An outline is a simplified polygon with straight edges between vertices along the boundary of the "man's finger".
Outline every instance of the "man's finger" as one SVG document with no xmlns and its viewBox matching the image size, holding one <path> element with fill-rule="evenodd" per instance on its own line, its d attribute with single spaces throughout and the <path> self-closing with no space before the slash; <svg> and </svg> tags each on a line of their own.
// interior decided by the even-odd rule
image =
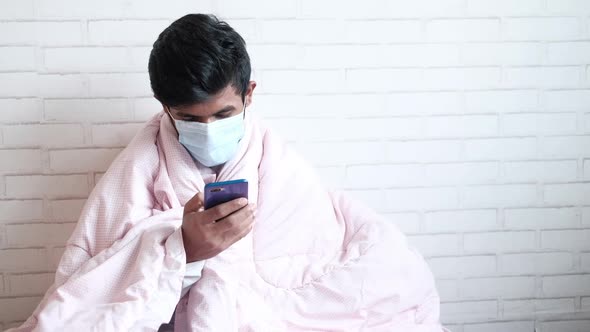
<svg viewBox="0 0 590 332">
<path fill-rule="evenodd" d="M 185 215 L 192 212 L 197 212 L 204 204 L 204 200 L 203 195 L 200 191 L 190 199 L 185 205 L 183 215 Z"/>
<path fill-rule="evenodd" d="M 243 198 L 239 198 L 228 202 L 226 202 L 204 211 L 205 217 L 207 220 L 214 221 L 220 220 L 242 208 L 246 206 L 248 203 L 247 199 Z"/>
</svg>

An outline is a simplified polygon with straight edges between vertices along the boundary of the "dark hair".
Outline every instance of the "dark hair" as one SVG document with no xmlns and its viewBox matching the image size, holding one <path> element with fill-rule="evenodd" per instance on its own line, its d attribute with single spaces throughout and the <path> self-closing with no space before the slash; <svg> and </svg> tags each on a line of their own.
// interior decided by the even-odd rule
<svg viewBox="0 0 590 332">
<path fill-rule="evenodd" d="M 213 95 L 219 92 L 230 84 L 241 94 L 243 100 L 247 90 L 251 72 L 251 66 L 244 39 L 230 26 L 213 15 L 197 14 L 189 14 L 175 21 L 161 33 L 153 45 L 148 64 L 151 87 L 156 98 L 165 105 L 170 107 L 187 106 L 203 102 Z"/>
</svg>

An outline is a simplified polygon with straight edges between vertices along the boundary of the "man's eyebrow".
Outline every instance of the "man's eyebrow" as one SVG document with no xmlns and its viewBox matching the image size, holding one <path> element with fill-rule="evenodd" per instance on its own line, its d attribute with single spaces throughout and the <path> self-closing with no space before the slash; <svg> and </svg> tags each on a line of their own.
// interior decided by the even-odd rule
<svg viewBox="0 0 590 332">
<path fill-rule="evenodd" d="M 235 108 L 233 105 L 229 105 L 227 106 L 226 106 L 220 110 L 213 114 L 213 116 L 219 115 L 222 113 L 223 113 L 235 110 Z M 176 114 L 177 116 L 182 117 L 198 117 L 196 116 L 191 114 L 180 112 L 182 111 L 177 111 Z"/>
</svg>

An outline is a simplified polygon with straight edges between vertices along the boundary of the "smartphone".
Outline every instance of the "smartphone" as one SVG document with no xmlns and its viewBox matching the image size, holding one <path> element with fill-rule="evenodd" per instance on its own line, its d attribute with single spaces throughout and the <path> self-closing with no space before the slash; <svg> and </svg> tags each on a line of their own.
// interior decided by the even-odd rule
<svg viewBox="0 0 590 332">
<path fill-rule="evenodd" d="M 248 183 L 246 179 L 239 179 L 235 180 L 209 183 L 205 187 L 205 194 L 204 192 L 205 201 L 204 205 L 205 209 L 211 208 L 223 203 L 239 198 L 248 198 Z"/>
</svg>

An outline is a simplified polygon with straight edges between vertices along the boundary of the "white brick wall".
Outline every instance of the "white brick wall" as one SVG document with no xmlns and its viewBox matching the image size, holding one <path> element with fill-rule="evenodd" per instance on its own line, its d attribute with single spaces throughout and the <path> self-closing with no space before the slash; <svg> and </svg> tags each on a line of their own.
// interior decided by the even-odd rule
<svg viewBox="0 0 590 332">
<path fill-rule="evenodd" d="M 160 109 L 151 96 L 146 68 L 150 46 L 161 30 L 180 15 L 191 12 L 213 12 L 228 20 L 247 40 L 258 85 L 253 110 L 283 132 L 286 139 L 316 166 L 324 181 L 365 201 L 402 229 L 427 258 L 435 274 L 442 299 L 442 320 L 456 332 L 516 331 L 590 331 L 590 2 L 586 0 L 394 0 L 342 1 L 338 0 L 238 1 L 150 1 L 0 0 L 0 330 L 26 319 L 50 283 L 65 242 L 92 187 L 143 122 Z"/>
</svg>

